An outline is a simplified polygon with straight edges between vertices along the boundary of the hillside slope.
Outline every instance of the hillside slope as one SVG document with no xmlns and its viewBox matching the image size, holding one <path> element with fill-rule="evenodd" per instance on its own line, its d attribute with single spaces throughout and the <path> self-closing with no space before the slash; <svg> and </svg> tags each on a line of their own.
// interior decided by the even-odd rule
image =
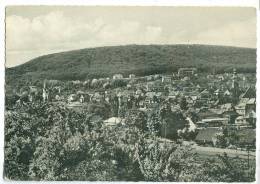
<svg viewBox="0 0 260 184">
<path fill-rule="evenodd" d="M 19 66 L 7 69 L 6 74 L 7 79 L 17 78 L 42 79 L 44 78 L 66 80 L 82 80 L 87 78 L 102 77 L 109 77 L 116 73 L 121 73 L 125 75 L 132 73 L 139 75 L 147 75 L 157 73 L 169 73 L 175 71 L 180 67 L 196 67 L 201 71 L 212 71 L 214 67 L 217 72 L 229 71 L 234 67 L 243 72 L 255 72 L 256 66 L 256 49 L 241 48 L 235 47 L 214 46 L 202 45 L 128 45 L 126 46 L 120 46 L 104 47 L 84 49 L 52 54 L 39 57 Z"/>
</svg>

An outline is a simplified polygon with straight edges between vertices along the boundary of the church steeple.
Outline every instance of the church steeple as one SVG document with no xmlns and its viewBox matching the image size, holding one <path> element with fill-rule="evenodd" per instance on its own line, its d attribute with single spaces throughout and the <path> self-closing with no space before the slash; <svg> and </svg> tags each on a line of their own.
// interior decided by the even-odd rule
<svg viewBox="0 0 260 184">
<path fill-rule="evenodd" d="M 239 85 L 237 81 L 237 72 L 235 68 L 233 69 L 232 84 L 232 90 L 231 88 L 233 98 L 233 102 L 236 103 L 239 97 Z"/>
<path fill-rule="evenodd" d="M 232 85 L 232 88 L 236 88 L 238 84 L 237 81 L 237 72 L 235 68 L 233 70 Z"/>
<path fill-rule="evenodd" d="M 43 87 L 43 93 L 42 94 L 43 102 L 46 102 L 47 101 L 49 96 L 48 92 L 46 88 L 46 80 L 44 80 Z"/>
</svg>

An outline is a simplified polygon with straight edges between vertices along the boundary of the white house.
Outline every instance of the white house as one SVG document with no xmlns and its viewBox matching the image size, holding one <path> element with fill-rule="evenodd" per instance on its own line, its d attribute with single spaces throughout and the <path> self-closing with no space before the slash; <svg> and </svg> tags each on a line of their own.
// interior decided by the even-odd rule
<svg viewBox="0 0 260 184">
<path fill-rule="evenodd" d="M 130 74 L 129 77 L 131 79 L 135 78 L 135 75 L 134 74 Z"/>
<path fill-rule="evenodd" d="M 123 79 L 123 75 L 121 74 L 114 74 L 113 77 L 113 79 Z"/>
<path fill-rule="evenodd" d="M 112 117 L 106 120 L 104 120 L 105 125 L 108 126 L 115 126 L 121 123 L 122 123 L 122 119 L 117 117 Z"/>
</svg>

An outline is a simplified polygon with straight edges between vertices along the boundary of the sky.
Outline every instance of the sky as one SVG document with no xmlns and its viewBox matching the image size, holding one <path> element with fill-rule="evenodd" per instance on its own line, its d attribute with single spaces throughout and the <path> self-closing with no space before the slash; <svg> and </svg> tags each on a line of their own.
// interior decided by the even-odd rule
<svg viewBox="0 0 260 184">
<path fill-rule="evenodd" d="M 219 45 L 243 47 L 256 48 L 256 9 L 243 7 L 162 7 L 158 6 L 150 7 L 141 6 L 137 7 L 126 6 L 122 7 L 118 6 L 39 6 L 8 6 L 6 9 L 6 67 L 11 67 L 19 65 L 39 56 L 47 54 L 71 50 L 94 47 L 119 45 L 136 44 L 202 44 Z"/>
</svg>

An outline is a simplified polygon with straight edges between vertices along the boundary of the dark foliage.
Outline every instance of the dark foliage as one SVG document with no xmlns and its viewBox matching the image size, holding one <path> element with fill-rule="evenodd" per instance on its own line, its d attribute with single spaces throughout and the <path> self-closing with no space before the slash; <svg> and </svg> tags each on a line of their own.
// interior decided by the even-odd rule
<svg viewBox="0 0 260 184">
<path fill-rule="evenodd" d="M 133 111 L 128 114 L 126 124 L 113 127 L 107 127 L 102 125 L 102 121 L 92 118 L 98 114 L 89 112 L 81 113 L 68 109 L 64 107 L 46 103 L 30 103 L 21 106 L 14 111 L 8 111 L 5 117 L 5 152 L 4 175 L 7 178 L 13 180 L 77 180 L 100 181 L 223 181 L 254 181 L 255 166 L 248 166 L 246 161 L 237 158 L 231 159 L 225 155 L 220 157 L 216 160 L 204 161 L 197 161 L 197 157 L 192 151 L 190 147 L 182 146 L 172 142 L 168 143 L 160 141 L 155 133 L 151 134 L 150 133 L 158 123 L 159 115 L 153 114 L 147 117 L 142 111 Z M 168 118 L 168 111 L 166 106 L 162 112 L 163 118 Z M 147 121 L 152 121 L 146 125 Z"/>
<path fill-rule="evenodd" d="M 158 73 L 170 73 L 176 71 L 181 67 L 195 67 L 199 68 L 200 72 L 212 71 L 214 67 L 215 72 L 224 72 L 231 71 L 233 67 L 236 67 L 239 72 L 255 72 L 256 66 L 256 50 L 252 49 L 231 47 L 196 45 L 129 45 L 125 46 L 104 47 L 78 50 L 53 54 L 42 56 L 34 59 L 22 65 L 12 68 L 6 69 L 6 79 L 7 83 L 14 83 L 21 80 L 32 80 L 45 78 L 63 80 L 82 80 L 89 78 L 112 77 L 110 76 L 116 73 L 121 73 L 125 76 L 131 73 L 133 73 L 140 76 Z"/>
</svg>

